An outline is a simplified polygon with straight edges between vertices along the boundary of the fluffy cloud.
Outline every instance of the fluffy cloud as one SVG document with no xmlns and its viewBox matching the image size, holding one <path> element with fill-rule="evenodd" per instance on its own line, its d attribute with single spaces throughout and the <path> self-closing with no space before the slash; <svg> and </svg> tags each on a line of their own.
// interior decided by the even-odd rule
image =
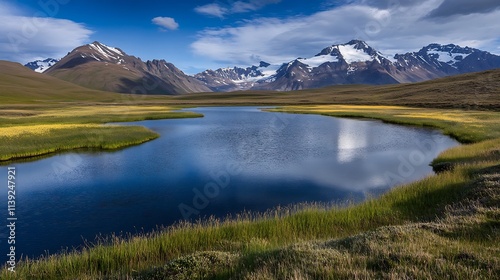
<svg viewBox="0 0 500 280">
<path fill-rule="evenodd" d="M 156 17 L 152 19 L 152 23 L 159 26 L 164 30 L 168 29 L 169 30 L 174 30 L 178 29 L 179 25 L 175 20 L 174 18 L 168 17 Z"/>
<path fill-rule="evenodd" d="M 205 5 L 196 7 L 195 10 L 196 12 L 204 15 L 222 18 L 229 14 L 244 13 L 259 10 L 267 5 L 277 3 L 282 1 L 280 0 L 250 0 L 248 1 L 236 1 L 226 5 L 215 3 Z"/>
<path fill-rule="evenodd" d="M 356 1 L 351 4 L 332 8 L 307 16 L 284 18 L 261 18 L 244 21 L 237 26 L 203 30 L 191 47 L 195 54 L 210 58 L 218 63 L 248 65 L 264 60 L 274 64 L 300 57 L 311 56 L 317 53 L 323 48 L 332 44 L 345 43 L 352 39 L 362 39 L 386 54 L 392 54 L 417 50 L 430 43 L 452 43 L 482 48 L 491 51 L 497 51 L 494 41 L 500 39 L 500 10 L 494 10 L 488 13 L 480 14 L 457 15 L 446 20 L 438 20 L 428 16 L 443 4 L 443 0 L 403 1 L 394 1 L 387 1 L 386 5 L 372 5 L 367 1 Z"/>
<path fill-rule="evenodd" d="M 20 11 L 4 2 L 0 4 L 0 36 L 0 59 L 22 62 L 27 62 L 31 60 L 50 57 L 59 58 L 63 56 L 69 51 L 78 46 L 83 44 L 89 40 L 89 37 L 93 32 L 81 24 L 68 20 L 45 17 L 47 15 L 40 11 L 31 16 L 22 15 Z"/>
</svg>

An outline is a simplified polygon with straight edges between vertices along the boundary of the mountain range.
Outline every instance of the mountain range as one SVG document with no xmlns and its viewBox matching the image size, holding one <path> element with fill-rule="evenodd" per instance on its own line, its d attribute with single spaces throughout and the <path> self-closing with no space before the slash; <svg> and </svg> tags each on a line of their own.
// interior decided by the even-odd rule
<svg viewBox="0 0 500 280">
<path fill-rule="evenodd" d="M 333 85 L 360 84 L 367 84 L 374 85 L 404 83 L 424 81 L 447 76 L 500 68 L 500 57 L 484 51 L 467 47 L 463 48 L 454 44 L 447 45 L 431 44 L 418 51 L 392 57 L 387 57 L 364 42 L 359 40 L 353 40 L 345 44 L 333 45 L 324 49 L 313 57 L 307 58 L 298 58 L 283 64 L 272 74 L 273 68 L 266 72 L 263 67 L 270 64 L 261 62 L 260 67 L 240 68 L 236 67 L 205 71 L 195 76 L 213 90 L 218 91 L 227 89 L 232 90 L 272 90 L 285 91 L 315 88 Z M 251 68 L 255 71 L 247 71 Z"/>
<path fill-rule="evenodd" d="M 88 88 L 123 93 L 154 94 L 178 94 L 190 92 L 207 92 L 211 90 L 200 81 L 192 77 L 185 74 L 172 64 L 162 60 L 155 60 L 143 62 L 141 59 L 127 54 L 118 48 L 110 47 L 98 42 L 92 43 L 76 48 L 54 65 L 44 72 L 44 74 L 50 75 Z"/>
<path fill-rule="evenodd" d="M 353 40 L 345 44 L 332 45 L 322 50 L 314 56 L 307 58 L 300 58 L 280 64 L 272 64 L 262 61 L 257 66 L 222 68 L 214 70 L 207 70 L 192 76 L 187 75 L 170 63 L 163 60 L 155 60 L 143 62 L 140 58 L 128 55 L 118 48 L 110 47 L 98 42 L 76 48 L 59 61 L 51 59 L 30 63 L 25 66 L 38 71 L 88 88 L 125 93 L 166 94 L 177 94 L 193 92 L 221 92 L 245 90 L 262 90 L 285 91 L 316 88 L 334 85 L 362 84 L 377 85 L 418 82 L 447 76 L 500 68 L 500 56 L 476 49 L 454 45 L 431 44 L 418 51 L 389 57 L 376 50 L 363 41 Z"/>
</svg>

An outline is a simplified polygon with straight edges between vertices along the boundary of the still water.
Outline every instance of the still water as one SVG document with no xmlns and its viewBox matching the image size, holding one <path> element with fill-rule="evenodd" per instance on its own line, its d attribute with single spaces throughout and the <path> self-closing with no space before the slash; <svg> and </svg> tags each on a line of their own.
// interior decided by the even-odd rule
<svg viewBox="0 0 500 280">
<path fill-rule="evenodd" d="M 376 121 L 341 119 L 312 115 L 299 115 L 263 112 L 253 107 L 214 108 L 188 109 L 203 114 L 205 118 L 145 121 L 127 124 L 145 126 L 161 134 L 160 138 L 144 144 L 112 152 L 76 152 L 60 154 L 32 162 L 13 164 L 17 171 L 16 255 L 34 256 L 80 246 L 87 240 L 93 242 L 98 234 L 147 232 L 161 225 L 167 226 L 182 219 L 195 219 L 211 216 L 223 217 L 246 210 L 261 211 L 281 205 L 304 202 L 342 203 L 346 201 L 361 201 L 367 197 L 378 195 L 403 182 L 410 182 L 432 174 L 432 170 L 428 165 L 441 151 L 457 145 L 457 142 L 432 130 L 386 124 Z M 4 182 L 0 203 L 4 206 L 0 218 L 7 224 L 7 166 L 1 166 L 0 182 Z M 0 231 L 1 237 L 0 248 L 2 257 L 7 254 L 7 227 Z"/>
</svg>

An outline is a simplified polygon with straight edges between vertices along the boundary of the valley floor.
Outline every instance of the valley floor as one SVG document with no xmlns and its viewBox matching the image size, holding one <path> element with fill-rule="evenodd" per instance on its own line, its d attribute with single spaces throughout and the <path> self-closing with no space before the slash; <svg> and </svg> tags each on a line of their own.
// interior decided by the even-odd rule
<svg viewBox="0 0 500 280">
<path fill-rule="evenodd" d="M 500 274 L 500 139 L 500 113 L 493 111 L 475 111 L 455 109 L 428 109 L 387 106 L 321 105 L 283 107 L 274 110 L 286 112 L 320 114 L 339 117 L 371 118 L 399 124 L 434 127 L 466 144 L 444 152 L 433 162 L 442 172 L 417 182 L 396 188 L 379 198 L 342 208 L 330 208 L 320 205 L 300 205 L 285 209 L 281 208 L 262 214 L 245 213 L 236 218 L 223 221 L 211 219 L 192 224 L 179 224 L 145 236 L 134 236 L 126 240 L 110 237 L 95 246 L 79 252 L 71 252 L 50 256 L 37 260 L 25 260 L 19 263 L 15 275 L 3 270 L 0 275 L 1 279 L 330 279 L 375 278 L 398 279 L 405 278 L 432 279 L 491 279 Z M 113 106 L 94 109 L 86 108 L 59 110 L 44 109 L 30 115 L 24 110 L 2 112 L 2 129 L 15 127 L 13 139 L 24 136 L 27 143 L 37 136 L 35 132 L 25 132 L 27 124 L 45 126 L 51 137 L 58 135 L 59 130 L 51 130 L 53 125 L 69 129 L 94 129 L 102 123 L 113 121 L 129 121 L 147 118 L 186 117 L 194 115 L 172 115 L 163 108 L 132 107 L 130 115 L 121 118 L 123 112 Z M 15 145 L 14 141 L 4 147 L 9 152 Z"/>
</svg>

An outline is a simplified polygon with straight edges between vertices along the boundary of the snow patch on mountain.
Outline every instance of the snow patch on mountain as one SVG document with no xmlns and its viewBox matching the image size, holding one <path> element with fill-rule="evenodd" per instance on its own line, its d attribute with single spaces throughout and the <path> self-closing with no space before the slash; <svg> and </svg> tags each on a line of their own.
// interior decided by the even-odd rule
<svg viewBox="0 0 500 280">
<path fill-rule="evenodd" d="M 277 71 L 281 66 L 282 65 L 271 64 L 265 67 L 260 67 L 258 68 L 259 70 L 262 74 L 261 79 L 265 79 L 264 80 L 271 78 L 274 74 L 275 75 Z"/>
<path fill-rule="evenodd" d="M 370 61 L 374 59 L 362 49 L 357 49 L 352 45 L 339 45 L 338 48 L 344 59 L 348 64 L 350 64 L 354 62 L 361 62 Z"/>
<path fill-rule="evenodd" d="M 310 58 L 300 58 L 297 60 L 304 64 L 310 66 L 308 67 L 314 68 L 318 67 L 323 64 L 329 62 L 338 62 L 339 60 L 337 56 L 329 55 L 320 55 Z"/>
<path fill-rule="evenodd" d="M 429 55 L 434 56 L 438 61 L 449 64 L 453 66 L 456 63 L 461 61 L 471 54 L 458 53 L 454 53 L 441 51 L 436 50 L 432 50 L 428 52 Z"/>
<path fill-rule="evenodd" d="M 42 73 L 46 71 L 60 60 L 49 58 L 48 59 L 42 60 L 38 60 L 25 64 L 25 66 L 29 68 L 38 73 Z"/>
<path fill-rule="evenodd" d="M 103 56 L 107 59 L 112 59 L 117 60 L 121 57 L 124 56 L 123 52 L 116 48 L 107 46 L 101 43 L 95 42 L 91 44 L 89 44 L 89 47 L 93 49 Z"/>
</svg>

